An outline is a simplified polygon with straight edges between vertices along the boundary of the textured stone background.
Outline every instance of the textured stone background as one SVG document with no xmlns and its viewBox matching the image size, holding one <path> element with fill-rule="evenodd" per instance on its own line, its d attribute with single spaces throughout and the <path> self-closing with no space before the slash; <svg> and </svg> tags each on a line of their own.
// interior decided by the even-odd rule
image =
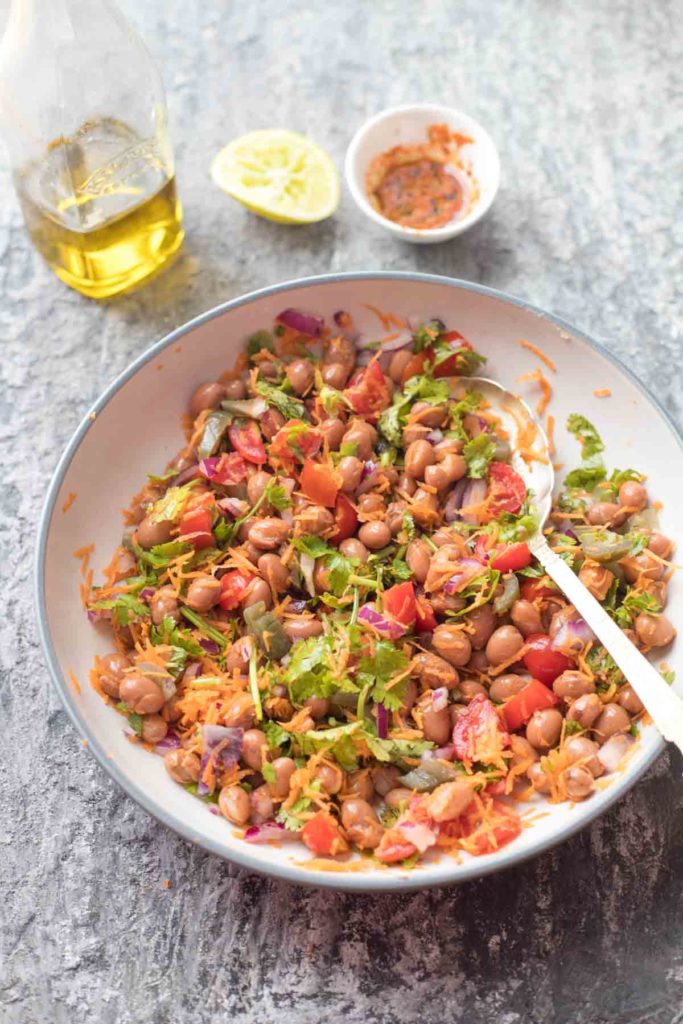
<svg viewBox="0 0 683 1024">
<path fill-rule="evenodd" d="M 81 746 L 52 690 L 35 635 L 30 578 L 35 528 L 43 495 L 60 451 L 89 403 L 128 361 L 170 328 L 218 302 L 273 281 L 329 270 L 393 268 L 426 270 L 472 279 L 516 293 L 569 318 L 627 359 L 680 422 L 681 285 L 682 40 L 679 5 L 665 0 L 501 0 L 394 0 L 211 2 L 125 0 L 123 4 L 160 62 L 166 82 L 188 238 L 183 256 L 168 272 L 139 292 L 101 306 L 70 292 L 51 275 L 28 244 L 5 165 L 0 168 L 0 335 L 2 343 L 1 425 L 3 448 L 0 650 L 2 738 L 0 742 L 1 853 L 0 1018 L 4 1024 L 200 1024 L 227 1019 L 239 1024 L 382 1024 L 461 1022 L 465 1024 L 679 1024 L 683 1019 L 683 791 L 680 757 L 666 755 L 623 802 L 589 830 L 525 867 L 457 889 L 375 898 L 303 890 L 241 873 L 191 847 L 151 820 L 116 788 Z M 208 174 L 209 159 L 221 143 L 254 126 L 285 126 L 310 132 L 340 163 L 351 134 L 366 117 L 384 106 L 412 100 L 439 100 L 463 107 L 487 125 L 500 146 L 504 184 L 491 216 L 467 235 L 441 247 L 409 248 L 369 228 L 345 194 L 337 217 L 317 227 L 288 229 L 257 220 L 212 188 Z"/>
</svg>

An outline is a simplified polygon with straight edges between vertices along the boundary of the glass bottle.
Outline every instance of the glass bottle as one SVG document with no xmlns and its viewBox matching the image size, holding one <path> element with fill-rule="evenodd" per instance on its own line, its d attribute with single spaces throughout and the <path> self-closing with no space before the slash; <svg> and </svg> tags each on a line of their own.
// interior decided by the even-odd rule
<svg viewBox="0 0 683 1024">
<path fill-rule="evenodd" d="M 15 186 L 30 236 L 39 252 L 62 280 L 88 297 L 103 298 L 128 289 L 165 264 L 183 243 L 182 212 L 176 193 L 173 158 L 167 135 L 167 114 L 161 76 L 143 43 L 111 0 L 12 0 L 7 28 L 0 50 L 0 119 L 8 147 Z"/>
</svg>

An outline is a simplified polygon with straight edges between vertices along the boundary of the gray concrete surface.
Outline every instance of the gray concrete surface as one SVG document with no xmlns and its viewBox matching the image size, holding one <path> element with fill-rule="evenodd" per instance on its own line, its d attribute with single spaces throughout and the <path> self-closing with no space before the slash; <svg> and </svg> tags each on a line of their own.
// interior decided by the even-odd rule
<svg viewBox="0 0 683 1024">
<path fill-rule="evenodd" d="M 329 2 L 124 0 L 160 63 L 167 86 L 187 232 L 185 254 L 165 275 L 128 297 L 98 306 L 63 287 L 28 244 L 5 165 L 0 172 L 0 293 L 2 473 L 0 683 L 0 881 L 0 1020 L 5 1024 L 204 1024 L 228 1020 L 238 1024 L 443 1024 L 679 1024 L 683 1019 L 683 792 L 680 757 L 666 755 L 617 808 L 564 846 L 519 869 L 457 889 L 374 898 L 302 890 L 242 873 L 188 845 L 152 821 L 117 789 L 82 747 L 52 689 L 36 638 L 30 577 L 39 508 L 59 453 L 90 401 L 133 357 L 169 329 L 213 304 L 258 286 L 308 273 L 367 268 L 420 269 L 471 279 L 515 293 L 573 320 L 627 360 L 680 422 L 681 236 L 681 9 L 673 1 L 423 0 Z M 486 124 L 500 146 L 504 183 L 492 214 L 469 234 L 441 247 L 411 249 L 369 228 L 345 193 L 337 216 L 314 228 L 288 229 L 257 220 L 214 189 L 207 176 L 211 156 L 222 143 L 247 129 L 272 125 L 305 130 L 327 147 L 340 167 L 349 136 L 368 114 L 396 102 L 437 99 L 463 107 Z"/>
</svg>

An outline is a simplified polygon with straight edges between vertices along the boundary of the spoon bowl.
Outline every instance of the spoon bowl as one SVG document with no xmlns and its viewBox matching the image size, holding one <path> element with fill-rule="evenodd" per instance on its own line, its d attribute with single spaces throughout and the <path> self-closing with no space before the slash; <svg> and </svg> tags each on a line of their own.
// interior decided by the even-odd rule
<svg viewBox="0 0 683 1024">
<path fill-rule="evenodd" d="M 484 377 L 467 378 L 496 411 L 511 440 L 511 464 L 532 493 L 531 504 L 537 516 L 536 532 L 527 540 L 531 551 L 576 610 L 579 616 L 609 653 L 635 691 L 664 738 L 673 743 L 683 752 L 683 701 L 675 695 L 655 667 L 643 655 L 580 580 L 570 565 L 551 549 L 543 531 L 552 508 L 554 475 L 546 433 L 525 401 L 496 382 Z M 533 426 L 532 459 L 525 459 L 520 452 L 519 435 L 529 424 Z M 522 451 L 530 452 L 526 439 Z"/>
<path fill-rule="evenodd" d="M 500 418 L 504 429 L 510 438 L 514 440 L 511 446 L 511 465 L 522 478 L 532 495 L 532 506 L 538 518 L 538 529 L 542 530 L 551 512 L 555 479 L 554 470 L 550 456 L 550 447 L 545 431 L 526 402 L 520 397 L 493 380 L 484 377 L 474 376 L 467 379 L 468 383 L 473 385 L 473 390 L 481 393 Z M 535 429 L 534 451 L 539 457 L 529 462 L 523 458 L 515 441 L 518 437 L 521 424 L 531 423 Z"/>
</svg>

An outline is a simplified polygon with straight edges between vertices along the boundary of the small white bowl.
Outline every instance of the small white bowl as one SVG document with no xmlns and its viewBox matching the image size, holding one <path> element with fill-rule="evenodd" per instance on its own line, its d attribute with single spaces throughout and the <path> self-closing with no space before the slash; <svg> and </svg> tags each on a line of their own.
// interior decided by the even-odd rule
<svg viewBox="0 0 683 1024">
<path fill-rule="evenodd" d="M 471 117 L 453 108 L 429 104 L 411 104 L 384 110 L 366 122 L 358 131 L 348 147 L 345 162 L 345 173 L 347 184 L 358 207 L 373 221 L 398 238 L 417 244 L 425 244 L 446 241 L 464 232 L 480 220 L 490 208 L 499 187 L 500 167 L 497 149 L 489 134 Z M 418 229 L 400 225 L 382 216 L 369 201 L 366 188 L 366 176 L 369 165 L 374 158 L 395 146 L 420 144 L 428 142 L 428 128 L 435 124 L 446 124 L 451 130 L 471 137 L 474 141 L 461 147 L 460 154 L 465 165 L 469 167 L 479 189 L 479 194 L 467 215 L 438 228 Z"/>
</svg>

